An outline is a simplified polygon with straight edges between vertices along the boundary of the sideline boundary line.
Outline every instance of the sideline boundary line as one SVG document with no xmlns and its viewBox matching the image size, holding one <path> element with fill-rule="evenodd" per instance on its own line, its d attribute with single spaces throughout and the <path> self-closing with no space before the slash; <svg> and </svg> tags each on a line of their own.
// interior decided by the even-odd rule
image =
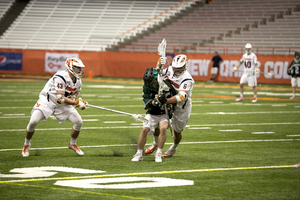
<svg viewBox="0 0 300 200">
<path fill-rule="evenodd" d="M 118 177 L 131 176 L 152 175 L 174 174 L 179 173 L 189 173 L 206 172 L 225 171 L 229 171 L 246 170 L 267 169 L 273 169 L 290 168 L 293 166 L 291 165 L 282 165 L 280 166 L 268 166 L 248 167 L 243 167 L 227 168 L 223 168 L 203 169 L 183 170 L 171 171 L 149 172 L 133 173 L 116 174 L 100 175 L 88 176 L 84 176 L 56 178 L 47 178 L 18 180 L 0 181 L 1 184 L 15 183 L 30 182 L 46 181 L 67 180 L 84 179 L 97 178 Z"/>
</svg>

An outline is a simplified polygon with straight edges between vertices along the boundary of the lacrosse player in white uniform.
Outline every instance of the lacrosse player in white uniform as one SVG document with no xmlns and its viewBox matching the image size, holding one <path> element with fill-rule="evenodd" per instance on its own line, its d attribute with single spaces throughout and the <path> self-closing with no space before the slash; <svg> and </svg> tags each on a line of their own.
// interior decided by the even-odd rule
<svg viewBox="0 0 300 200">
<path fill-rule="evenodd" d="M 233 72 L 235 72 L 238 70 L 239 66 L 243 64 L 244 62 L 244 71 L 242 77 L 241 75 L 240 84 L 240 97 L 235 101 L 243 101 L 244 99 L 243 95 L 244 89 L 244 84 L 248 83 L 248 86 L 253 87 L 254 97 L 252 101 L 253 102 L 257 102 L 257 90 L 256 85 L 257 87 L 257 81 L 256 74 L 259 74 L 260 72 L 259 66 L 257 62 L 257 58 L 255 54 L 251 52 L 252 45 L 249 43 L 248 42 L 245 46 L 246 52 L 242 57 L 238 65 L 233 68 Z"/>
<path fill-rule="evenodd" d="M 74 150 L 76 154 L 81 156 L 85 154 L 80 149 L 76 144 L 76 142 L 82 126 L 82 119 L 78 112 L 72 105 L 76 105 L 76 107 L 82 110 L 86 108 L 87 102 L 80 98 L 76 100 L 76 96 L 80 93 L 82 83 L 80 78 L 81 78 L 84 72 L 84 64 L 80 59 L 76 58 L 70 58 L 66 60 L 65 65 L 68 71 L 62 70 L 55 73 L 48 81 L 41 92 L 40 92 L 38 101 L 34 106 L 31 112 L 31 118 L 27 127 L 26 132 L 25 142 L 23 146 L 22 155 L 24 157 L 29 157 L 29 150 L 31 145 L 30 141 L 35 131 L 35 128 L 40 121 L 42 120 L 46 121 L 52 114 L 55 116 L 59 123 L 64 123 L 67 119 L 73 123 L 73 127 L 71 131 L 71 139 L 68 148 Z"/>
<path fill-rule="evenodd" d="M 165 80 L 169 81 L 177 92 L 177 95 L 167 99 L 167 104 L 172 104 L 176 103 L 175 111 L 174 111 L 172 123 L 172 127 L 174 130 L 174 137 L 173 144 L 161 157 L 170 157 L 176 153 L 179 144 L 182 138 L 182 132 L 187 124 L 188 120 L 189 120 L 192 107 L 192 102 L 191 98 L 194 81 L 192 77 L 187 70 L 187 56 L 182 54 L 178 54 L 180 55 L 175 56 L 172 62 L 172 65 L 167 68 L 163 69 L 162 75 L 164 76 Z M 157 145 L 157 132 L 154 136 L 154 141 L 152 145 L 144 151 L 146 154 L 150 154 L 156 149 Z M 166 57 L 161 57 L 158 64 L 164 65 L 166 62 Z"/>
</svg>

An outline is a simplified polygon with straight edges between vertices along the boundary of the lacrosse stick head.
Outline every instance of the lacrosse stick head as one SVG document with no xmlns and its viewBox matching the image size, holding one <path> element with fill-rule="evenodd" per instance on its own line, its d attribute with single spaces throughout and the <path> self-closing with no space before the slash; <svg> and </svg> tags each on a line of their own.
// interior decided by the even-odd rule
<svg viewBox="0 0 300 200">
<path fill-rule="evenodd" d="M 141 115 L 139 114 L 133 114 L 132 116 L 135 120 L 137 122 L 148 122 L 148 119 L 147 119 Z"/>
<path fill-rule="evenodd" d="M 167 43 L 165 37 L 159 45 L 158 48 L 158 54 L 161 56 L 165 57 L 165 52 Z"/>
</svg>

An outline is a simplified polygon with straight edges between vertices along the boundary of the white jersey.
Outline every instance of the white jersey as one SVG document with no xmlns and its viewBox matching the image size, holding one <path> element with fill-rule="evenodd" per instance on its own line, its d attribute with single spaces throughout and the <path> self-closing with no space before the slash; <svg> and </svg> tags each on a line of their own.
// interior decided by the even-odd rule
<svg viewBox="0 0 300 200">
<path fill-rule="evenodd" d="M 172 66 L 170 66 L 162 71 L 165 78 L 165 80 L 169 81 L 172 85 L 174 89 L 178 92 L 181 90 L 187 91 L 186 95 L 187 95 L 185 100 L 183 102 L 177 103 L 177 106 L 175 110 L 179 108 L 182 109 L 183 109 L 187 106 L 191 106 L 192 100 L 191 101 L 192 92 L 194 81 L 192 77 L 189 73 L 190 72 L 186 71 L 179 77 L 174 77 L 173 73 L 174 74 Z"/>
<path fill-rule="evenodd" d="M 257 58 L 255 54 L 254 53 L 250 53 L 249 56 L 246 52 L 244 55 L 243 53 L 242 59 L 241 57 L 240 63 L 243 63 L 244 65 L 244 73 L 250 75 L 255 75 L 255 67 L 257 63 Z"/>
<path fill-rule="evenodd" d="M 80 79 L 76 79 L 76 83 L 73 83 L 73 82 L 68 73 L 68 71 L 64 70 L 59 70 L 50 78 L 39 95 L 39 99 L 45 101 L 43 102 L 47 102 L 47 105 L 52 109 L 57 107 L 68 106 L 67 104 L 61 104 L 57 102 L 57 92 L 55 91 L 63 91 L 65 95 L 65 97 L 69 97 L 71 96 L 75 93 L 79 93 L 80 92 L 82 83 Z"/>
</svg>

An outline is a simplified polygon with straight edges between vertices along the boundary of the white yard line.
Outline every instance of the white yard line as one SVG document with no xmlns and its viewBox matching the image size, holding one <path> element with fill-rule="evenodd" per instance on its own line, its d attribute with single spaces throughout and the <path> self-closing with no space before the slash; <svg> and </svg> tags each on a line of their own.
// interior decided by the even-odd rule
<svg viewBox="0 0 300 200">
<path fill-rule="evenodd" d="M 250 134 L 274 134 L 276 132 L 253 132 Z"/>
<path fill-rule="evenodd" d="M 266 139 L 262 140 L 241 140 L 223 141 L 208 141 L 190 142 L 181 142 L 180 144 L 184 145 L 185 144 L 191 145 L 192 144 L 213 144 L 232 143 L 243 143 L 262 142 L 283 142 L 300 141 L 300 139 Z M 136 144 L 114 144 L 110 145 L 105 145 L 87 146 L 80 146 L 80 148 L 97 148 L 116 147 L 137 146 L 137 144 Z M 46 150 L 61 149 L 65 149 L 69 147 L 65 146 L 63 147 L 53 147 L 35 148 L 29 148 L 32 150 Z M 0 152 L 9 151 L 22 151 L 22 148 L 18 149 L 0 149 Z M 165 143 L 166 145 L 170 145 L 174 143 Z M 148 143 L 150 144 L 146 144 L 146 145 L 150 145 L 153 143 Z"/>
<path fill-rule="evenodd" d="M 249 126 L 266 125 L 296 125 L 300 124 L 300 122 L 281 122 L 277 123 L 245 123 L 237 124 L 239 123 L 235 124 L 211 124 L 195 125 L 188 125 L 185 127 L 196 127 L 200 126 L 201 127 L 206 126 L 204 127 L 217 126 Z"/>
<path fill-rule="evenodd" d="M 296 125 L 300 124 L 300 122 L 283 122 L 279 123 L 250 123 L 232 124 L 211 124 L 193 125 L 189 125 L 185 126 L 188 128 L 203 127 L 208 127 L 215 126 L 213 127 L 220 126 L 248 126 L 267 125 Z M 124 126 L 106 127 L 83 127 L 81 128 L 85 130 L 104 129 L 120 129 L 125 128 L 123 129 L 136 128 L 142 128 L 142 124 L 139 126 Z M 71 128 L 43 128 L 41 129 L 35 129 L 38 131 L 55 131 L 64 130 L 68 130 Z M 0 132 L 14 132 L 25 131 L 26 128 L 22 129 L 0 129 Z"/>
</svg>

